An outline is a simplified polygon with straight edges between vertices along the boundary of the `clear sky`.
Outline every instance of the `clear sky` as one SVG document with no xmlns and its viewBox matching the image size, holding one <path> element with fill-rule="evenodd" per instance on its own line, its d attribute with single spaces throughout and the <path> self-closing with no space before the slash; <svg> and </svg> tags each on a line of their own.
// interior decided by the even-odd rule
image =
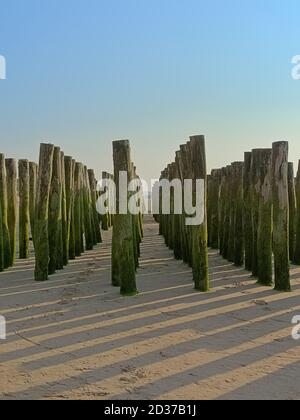
<svg viewBox="0 0 300 420">
<path fill-rule="evenodd" d="M 300 155 L 300 81 L 294 81 L 291 76 L 291 58 L 300 53 L 300 4 L 299 0 L 112 0 L 1 0 L 0 23 L 0 54 L 5 56 L 7 63 L 7 81 L 0 80 L 0 150 L 9 157 L 37 159 L 39 143 L 43 141 L 57 143 L 69 154 L 95 168 L 98 172 L 111 168 L 111 140 L 127 138 L 131 140 L 134 159 L 143 177 L 157 177 L 166 164 L 170 162 L 179 144 L 186 142 L 190 134 L 205 134 L 207 141 L 207 156 L 209 169 L 223 166 L 234 160 L 242 160 L 244 151 L 257 147 L 268 147 L 272 141 L 285 140 L 290 141 L 290 159 L 296 162 Z"/>
</svg>

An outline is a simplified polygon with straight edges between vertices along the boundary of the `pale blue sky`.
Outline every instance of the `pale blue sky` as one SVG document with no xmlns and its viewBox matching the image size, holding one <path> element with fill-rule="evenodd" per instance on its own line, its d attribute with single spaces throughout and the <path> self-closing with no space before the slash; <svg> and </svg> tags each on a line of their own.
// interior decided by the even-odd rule
<svg viewBox="0 0 300 420">
<path fill-rule="evenodd" d="M 133 148 L 133 156 L 141 174 L 146 178 L 158 176 L 161 169 L 172 160 L 176 149 L 193 134 L 205 134 L 207 139 L 207 156 L 209 168 L 220 167 L 243 157 L 243 152 L 255 147 L 268 147 L 272 141 L 286 140 L 290 141 L 290 159 L 296 161 L 300 156 L 300 83 L 291 79 L 291 57 L 300 53 L 300 2 L 296 0 L 214 0 L 210 1 L 194 0 L 10 0 L 1 0 L 0 31 L 0 54 L 5 56 L 7 61 L 7 81 L 0 81 L 0 150 L 8 156 L 36 159 L 40 141 L 50 141 L 62 146 L 64 151 L 99 171 L 111 168 L 111 140 L 129 138 Z"/>
</svg>

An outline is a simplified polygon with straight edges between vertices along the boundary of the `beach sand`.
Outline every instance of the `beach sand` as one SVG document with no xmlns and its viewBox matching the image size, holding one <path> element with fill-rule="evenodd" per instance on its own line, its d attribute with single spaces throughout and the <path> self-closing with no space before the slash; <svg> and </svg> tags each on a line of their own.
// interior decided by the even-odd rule
<svg viewBox="0 0 300 420">
<path fill-rule="evenodd" d="M 105 242 L 75 261 L 44 283 L 34 283 L 33 278 L 34 259 L 19 261 L 11 270 L 0 274 L 0 312 L 7 320 L 7 341 L 0 341 L 0 399 L 194 399 L 300 399 L 300 342 L 292 339 L 292 317 L 300 314 L 300 268 L 292 267 L 293 293 L 277 293 L 273 289 L 257 285 L 247 272 L 224 261 L 216 251 L 209 251 L 212 291 L 206 295 L 193 290 L 191 269 L 173 258 L 172 252 L 165 247 L 162 237 L 158 236 L 158 226 L 147 218 L 138 279 L 139 296 L 132 298 L 120 298 L 118 289 L 110 287 L 110 232 L 104 233 Z"/>
</svg>

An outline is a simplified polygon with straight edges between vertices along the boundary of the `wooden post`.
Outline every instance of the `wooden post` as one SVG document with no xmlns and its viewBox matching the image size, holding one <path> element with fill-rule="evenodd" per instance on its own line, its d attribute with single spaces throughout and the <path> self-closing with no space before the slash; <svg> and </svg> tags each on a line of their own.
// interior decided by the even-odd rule
<svg viewBox="0 0 300 420">
<path fill-rule="evenodd" d="M 252 153 L 247 151 L 244 155 L 244 174 L 243 179 L 244 211 L 244 227 L 245 249 L 245 267 L 247 271 L 252 271 L 253 257 L 253 240 L 252 215 L 252 196 L 251 187 L 252 183 L 251 176 L 251 171 Z"/>
<path fill-rule="evenodd" d="M 133 238 L 132 215 L 127 212 L 127 214 L 121 214 L 120 210 L 120 193 L 127 197 L 128 201 L 128 191 L 120 191 L 119 180 L 119 175 L 122 170 L 128 173 L 127 186 L 130 179 L 131 164 L 130 145 L 128 140 L 113 142 L 114 177 L 117 189 L 117 213 L 114 217 L 113 232 L 112 263 L 112 284 L 116 286 L 120 284 L 121 290 L 121 294 L 125 296 L 137 295 L 136 276 L 136 270 L 133 249 Z"/>
<path fill-rule="evenodd" d="M 37 189 L 36 211 L 35 230 L 34 236 L 35 256 L 36 263 L 35 268 L 35 281 L 43 281 L 48 280 L 49 250 L 48 218 L 49 210 L 49 198 L 51 183 L 54 146 L 50 144 L 41 144 L 40 149 L 39 165 Z"/>
<path fill-rule="evenodd" d="M 294 171 L 294 167 L 293 163 L 288 163 L 288 183 L 289 205 L 289 248 L 290 260 L 293 261 L 294 259 L 296 243 L 296 222 L 297 208 L 296 195 L 295 184 Z"/>
<path fill-rule="evenodd" d="M 74 190 L 74 175 L 73 162 L 72 157 L 68 156 L 64 157 L 65 181 L 65 186 L 66 208 L 66 219 L 65 238 L 64 247 L 66 255 L 64 261 L 65 265 L 67 265 L 72 253 L 73 258 L 74 260 L 73 252 L 75 255 L 75 251 L 73 251 L 75 244 L 76 243 L 72 244 L 72 252 L 70 251 L 71 247 L 71 227 L 73 204 Z"/>
<path fill-rule="evenodd" d="M 298 168 L 295 187 L 296 187 L 297 210 L 296 233 L 296 237 L 295 250 L 293 261 L 295 265 L 300 265 L 300 159 L 298 163 Z"/>
<path fill-rule="evenodd" d="M 93 250 L 94 245 L 94 241 L 92 227 L 92 215 L 91 198 L 90 187 L 89 185 L 87 168 L 88 167 L 84 166 L 83 171 L 83 192 L 84 214 L 84 219 L 85 233 L 86 249 L 89 250 Z"/>
<path fill-rule="evenodd" d="M 62 211 L 62 255 L 61 264 L 62 266 L 66 266 L 68 265 L 69 255 L 69 230 L 68 225 L 67 208 L 66 185 L 65 159 L 64 153 L 62 151 L 61 154 L 61 173 L 62 195 L 62 199 L 61 203 Z"/>
<path fill-rule="evenodd" d="M 75 253 L 76 257 L 81 256 L 82 250 L 82 234 L 81 211 L 81 163 L 76 162 L 75 168 L 74 183 L 75 181 L 74 188 L 75 195 L 74 198 L 74 218 L 75 238 Z"/>
<path fill-rule="evenodd" d="M 29 164 L 28 160 L 19 160 L 19 255 L 20 259 L 25 259 L 29 258 L 29 227 L 30 223 L 29 206 Z"/>
<path fill-rule="evenodd" d="M 192 162 L 192 171 L 194 180 L 200 179 L 204 181 L 205 194 L 204 205 L 205 206 L 204 213 L 204 222 L 199 226 L 193 226 L 192 229 L 193 240 L 192 244 L 193 248 L 193 274 L 195 285 L 195 289 L 204 292 L 209 291 L 210 287 L 208 268 L 208 259 L 207 236 L 207 175 L 206 164 L 205 141 L 204 136 L 194 136 L 190 138 L 189 146 Z"/>
<path fill-rule="evenodd" d="M 225 231 L 224 227 L 225 223 L 225 219 L 226 199 L 226 178 L 227 170 L 224 166 L 221 170 L 220 192 L 219 214 L 219 233 L 220 251 L 220 255 L 224 256 L 224 235 Z"/>
<path fill-rule="evenodd" d="M 234 209 L 234 238 L 234 264 L 239 267 L 244 265 L 244 234 L 243 211 L 244 207 L 243 198 L 243 182 L 244 162 L 236 162 L 233 164 L 234 178 L 235 198 Z"/>
<path fill-rule="evenodd" d="M 3 263 L 4 269 L 8 268 L 12 265 L 11 250 L 10 237 L 8 223 L 8 210 L 7 189 L 7 185 L 6 168 L 4 155 L 0 153 L 0 197 L 1 213 L 1 217 L 0 222 L 2 223 L 3 245 Z"/>
<path fill-rule="evenodd" d="M 6 159 L 5 163 L 6 165 L 7 194 L 8 212 L 8 226 L 10 241 L 11 253 L 11 264 L 13 265 L 15 261 L 16 257 L 16 239 L 17 213 L 17 205 L 18 201 L 17 196 L 17 161 L 14 159 Z"/>
<path fill-rule="evenodd" d="M 210 208 L 210 244 L 211 248 L 215 249 L 219 249 L 219 216 L 220 194 L 220 186 L 221 170 L 213 170 L 211 174 L 210 189 L 211 190 L 210 195 L 210 200 L 209 204 Z"/>
<path fill-rule="evenodd" d="M 108 231 L 109 229 L 109 214 L 108 209 L 106 213 L 107 214 L 102 215 L 102 228 L 104 231 Z M 102 179 L 105 180 L 109 178 L 109 176 L 107 172 L 102 172 Z M 104 189 L 107 190 L 107 188 Z M 108 204 L 107 202 L 106 204 Z"/>
<path fill-rule="evenodd" d="M 74 180 L 75 178 L 75 167 L 76 163 L 74 159 L 72 159 L 72 162 L 67 165 L 66 163 L 66 168 L 69 166 L 69 169 L 66 169 L 67 173 L 67 206 L 68 220 L 70 225 L 69 230 L 69 259 L 74 260 L 76 256 L 75 247 L 75 227 L 74 212 L 75 190 Z"/>
<path fill-rule="evenodd" d="M 289 239 L 289 211 L 288 188 L 288 142 L 277 142 L 273 143 L 272 154 L 272 169 L 273 203 L 274 208 L 273 211 L 274 224 L 273 239 L 273 243 L 275 270 L 275 289 L 279 291 L 291 291 L 290 276 Z"/>
<path fill-rule="evenodd" d="M 54 274 L 57 268 L 60 267 L 60 260 L 58 260 L 58 251 L 62 252 L 61 246 L 62 224 L 62 214 L 61 207 L 62 195 L 61 172 L 61 155 L 59 146 L 54 148 L 53 163 L 53 167 L 51 185 L 49 203 L 49 263 L 49 269 L 48 271 L 49 275 Z"/>
<path fill-rule="evenodd" d="M 234 173 L 234 164 L 232 163 L 230 167 L 230 171 L 228 188 L 229 210 L 229 226 L 228 249 L 228 253 L 227 257 L 228 261 L 234 263 L 235 238 L 235 209 L 236 195 L 236 191 L 234 185 L 235 178 Z"/>
<path fill-rule="evenodd" d="M 230 189 L 231 171 L 231 167 L 229 164 L 225 169 L 226 174 L 225 176 L 224 197 L 223 195 L 224 204 L 224 208 L 223 231 L 223 240 L 222 251 L 223 249 L 222 255 L 224 259 L 229 259 L 229 247 L 230 225 L 230 195 Z"/>
<path fill-rule="evenodd" d="M 182 152 L 177 150 L 176 155 L 176 160 L 177 170 L 178 176 L 181 181 L 182 185 L 182 189 L 183 193 L 182 198 L 182 207 L 183 211 L 181 216 L 179 216 L 179 222 L 181 249 L 181 256 L 183 260 L 185 263 L 189 263 L 189 249 L 187 241 L 188 241 L 187 236 L 187 232 L 185 219 L 184 198 L 184 171 L 182 159 Z"/>
<path fill-rule="evenodd" d="M 272 285 L 273 281 L 273 275 L 272 262 L 273 258 L 272 243 L 272 172 L 272 149 L 266 149 L 260 151 L 259 178 L 258 188 L 259 190 L 259 209 L 258 226 L 257 245 L 258 267 L 258 283 L 268 286 Z"/>
<path fill-rule="evenodd" d="M 35 162 L 30 162 L 29 165 L 29 184 L 30 182 L 29 189 L 30 187 L 29 196 L 29 205 L 31 236 L 34 243 L 34 234 L 35 226 L 34 228 L 35 218 L 35 210 L 36 202 L 37 186 L 38 166 Z"/>
<path fill-rule="evenodd" d="M 89 168 L 88 173 L 89 181 L 91 193 L 92 207 L 92 217 L 94 236 L 94 242 L 95 246 L 97 244 L 102 243 L 102 238 L 97 209 L 96 204 L 97 206 L 97 182 L 95 176 L 94 170 L 90 169 Z"/>
<path fill-rule="evenodd" d="M 258 235 L 259 213 L 260 191 L 259 180 L 260 182 L 260 161 L 262 149 L 255 149 L 252 151 L 251 172 L 251 200 L 252 224 L 253 240 L 252 269 L 252 273 L 253 277 L 258 277 Z"/>
</svg>

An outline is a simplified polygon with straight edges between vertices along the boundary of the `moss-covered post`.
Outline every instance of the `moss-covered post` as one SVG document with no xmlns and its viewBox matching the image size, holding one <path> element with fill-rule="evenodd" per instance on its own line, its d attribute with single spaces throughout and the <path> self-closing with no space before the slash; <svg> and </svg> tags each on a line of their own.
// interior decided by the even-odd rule
<svg viewBox="0 0 300 420">
<path fill-rule="evenodd" d="M 0 196 L 1 214 L 1 218 L 3 238 L 3 259 L 4 269 L 8 268 L 12 265 L 11 250 L 10 237 L 8 223 L 8 210 L 7 189 L 7 185 L 6 168 L 4 155 L 0 153 Z"/>
<path fill-rule="evenodd" d="M 35 226 L 34 228 L 35 218 L 35 212 L 36 200 L 37 186 L 38 166 L 37 164 L 33 162 L 29 162 L 29 180 L 30 184 L 29 189 L 30 187 L 29 196 L 29 203 L 30 223 L 30 227 L 32 239 L 34 242 L 34 234 Z"/>
<path fill-rule="evenodd" d="M 273 201 L 273 217 L 274 221 L 273 236 L 274 266 L 275 264 L 275 289 L 279 291 L 291 291 L 290 276 L 289 240 L 289 210 L 288 187 L 288 142 L 277 142 L 273 143 L 272 152 L 272 179 Z"/>
<path fill-rule="evenodd" d="M 258 234 L 259 212 L 260 190 L 260 175 L 261 155 L 262 149 L 255 149 L 252 151 L 251 172 L 251 200 L 252 224 L 253 240 L 252 263 L 252 273 L 253 277 L 258 277 Z"/>
<path fill-rule="evenodd" d="M 219 215 L 219 233 L 220 251 L 220 255 L 224 256 L 224 237 L 225 231 L 224 227 L 225 223 L 225 219 L 226 197 L 226 178 L 227 170 L 224 166 L 221 170 L 220 191 Z"/>
<path fill-rule="evenodd" d="M 73 261 L 76 257 L 75 246 L 75 225 L 74 212 L 75 190 L 74 180 L 75 176 L 75 167 L 76 163 L 74 159 L 71 160 L 73 161 L 68 164 L 66 162 L 66 173 L 68 173 L 67 178 L 67 208 L 68 220 L 70 225 L 69 230 L 69 259 Z M 71 165 L 72 162 L 72 167 Z M 68 166 L 68 170 L 67 167 Z"/>
<path fill-rule="evenodd" d="M 10 240 L 10 244 L 11 252 L 10 251 L 11 259 L 11 265 L 13 265 L 15 261 L 16 257 L 16 236 L 17 228 L 16 230 L 17 222 L 17 213 L 18 215 L 17 207 L 18 203 L 17 194 L 17 161 L 14 159 L 6 159 L 5 163 L 6 167 L 7 193 L 7 198 L 8 220 L 8 227 Z"/>
<path fill-rule="evenodd" d="M 48 279 L 49 251 L 48 217 L 49 207 L 49 198 L 52 175 L 52 170 L 54 146 L 50 144 L 41 144 L 40 149 L 39 165 L 37 189 L 36 212 L 34 240 L 35 252 L 35 281 L 44 281 Z"/>
<path fill-rule="evenodd" d="M 173 188 L 173 236 L 174 256 L 176 260 L 181 260 L 183 255 L 182 228 L 182 215 L 178 214 L 177 203 L 177 198 L 175 195 L 175 191 L 176 185 Z M 173 179 L 176 183 L 180 183 L 181 189 L 182 191 L 182 183 L 180 177 L 179 169 L 176 160 L 172 165 L 172 171 Z"/>
<path fill-rule="evenodd" d="M 272 243 L 272 175 L 271 171 L 272 167 L 272 149 L 266 149 L 260 151 L 259 178 L 258 186 L 259 190 L 259 209 L 257 241 L 258 271 L 258 283 L 268 286 L 272 285 L 273 281 L 272 262 L 273 258 Z"/>
<path fill-rule="evenodd" d="M 233 166 L 235 195 L 234 210 L 234 262 L 235 266 L 240 267 L 244 265 L 244 233 L 243 212 L 244 208 L 243 195 L 243 182 L 244 162 L 234 162 Z"/>
<path fill-rule="evenodd" d="M 97 182 L 95 176 L 94 170 L 90 169 L 88 170 L 89 182 L 91 191 L 92 209 L 93 233 L 94 231 L 94 241 L 95 245 L 101 243 L 102 243 L 102 238 L 100 226 L 99 221 L 96 204 L 97 204 Z"/>
<path fill-rule="evenodd" d="M 210 226 L 210 246 L 214 249 L 219 249 L 219 216 L 220 194 L 221 170 L 213 170 L 211 173 L 211 194 L 210 201 L 211 199 L 210 208 L 211 215 Z"/>
<path fill-rule="evenodd" d="M 235 226 L 235 214 L 236 196 L 237 192 L 234 185 L 235 185 L 236 179 L 235 174 L 234 163 L 232 163 L 230 168 L 229 189 L 229 202 L 230 206 L 229 217 L 229 232 L 228 255 L 228 261 L 234 263 L 235 241 L 235 235 L 236 231 Z"/>
<path fill-rule="evenodd" d="M 73 164 L 74 162 L 71 156 L 65 156 L 64 159 L 65 193 L 66 207 L 66 221 L 64 247 L 66 254 L 64 257 L 64 264 L 67 265 L 71 254 L 70 250 L 71 246 L 71 225 L 73 205 L 74 189 L 74 171 Z M 76 245 L 72 244 L 72 248 Z M 72 252 L 73 254 L 73 249 Z M 75 254 L 74 257 L 75 259 Z"/>
<path fill-rule="evenodd" d="M 25 259 L 29 258 L 29 227 L 30 223 L 29 206 L 29 164 L 28 160 L 19 160 L 19 259 Z"/>
<path fill-rule="evenodd" d="M 75 253 L 76 257 L 81 256 L 82 250 L 82 233 L 81 210 L 81 164 L 77 161 L 75 165 L 74 186 L 74 194 L 75 192 L 74 201 L 74 219 L 75 241 Z"/>
<path fill-rule="evenodd" d="M 204 136 L 194 136 L 190 138 L 190 142 L 188 146 L 190 151 L 192 170 L 194 181 L 199 180 L 204 180 L 204 219 L 200 225 L 196 226 L 192 226 L 192 239 L 193 255 L 192 259 L 193 263 L 193 274 L 195 286 L 195 289 L 204 292 L 209 291 L 210 287 L 208 264 L 207 230 L 207 174 L 206 163 L 205 140 Z M 193 191 L 194 200 L 196 201 L 196 195 L 195 186 L 194 184 Z"/>
<path fill-rule="evenodd" d="M 106 214 L 102 215 L 102 228 L 104 231 L 108 231 L 109 229 L 109 224 L 110 226 L 109 220 L 110 216 L 108 210 L 107 210 Z M 109 177 L 109 175 L 106 171 L 102 172 L 102 178 L 103 180 L 107 180 Z M 104 193 L 108 192 L 107 191 L 107 187 L 105 187 Z M 106 206 L 108 205 L 107 201 L 106 203 L 105 202 Z"/>
<path fill-rule="evenodd" d="M 49 203 L 49 221 L 48 225 L 49 233 L 49 269 L 48 271 L 49 275 L 54 274 L 59 265 L 58 256 L 58 250 L 60 249 L 62 230 L 62 214 L 61 207 L 62 195 L 61 172 L 61 155 L 59 146 L 54 148 L 53 163 L 53 167 Z"/>
<path fill-rule="evenodd" d="M 289 248 L 290 260 L 293 261 L 294 259 L 296 243 L 296 226 L 297 208 L 296 195 L 295 184 L 294 171 L 294 167 L 293 163 L 288 163 L 288 184 L 289 206 Z"/>
<path fill-rule="evenodd" d="M 136 270 L 133 249 L 133 235 L 132 216 L 128 211 L 128 190 L 126 190 L 130 179 L 131 163 L 131 158 L 130 145 L 128 140 L 113 142 L 114 177 L 116 184 L 116 199 L 117 209 L 114 219 L 113 229 L 112 266 L 112 284 L 121 286 L 121 294 L 125 296 L 137 295 L 136 276 Z M 127 177 L 123 186 L 120 185 L 120 172 L 127 172 Z M 121 202 L 126 208 L 122 209 Z"/>
<path fill-rule="evenodd" d="M 84 166 L 83 171 L 83 188 L 84 216 L 85 236 L 86 248 L 88 251 L 93 250 L 94 244 L 94 239 L 92 225 L 92 210 L 91 195 L 89 182 L 88 177 L 88 173 L 87 168 L 88 167 Z"/>
<path fill-rule="evenodd" d="M 231 198 L 230 188 L 231 176 L 231 169 L 232 169 L 230 165 L 228 165 L 225 170 L 226 171 L 224 191 L 224 198 L 223 196 L 224 204 L 224 208 L 223 231 L 223 236 L 222 255 L 224 259 L 229 259 L 230 257 L 229 249 L 230 227 L 231 204 L 230 198 Z"/>
<path fill-rule="evenodd" d="M 252 153 L 247 151 L 244 155 L 244 166 L 243 185 L 244 207 L 244 228 L 245 250 L 245 267 L 247 271 L 252 271 L 253 257 L 253 239 L 252 216 L 252 192 L 251 187 L 252 183 L 251 176 L 251 171 Z"/>
<path fill-rule="evenodd" d="M 298 168 L 295 186 L 296 190 L 297 209 L 296 224 L 296 236 L 295 251 L 293 259 L 294 264 L 299 265 L 300 265 L 300 159 L 298 163 Z"/>
<path fill-rule="evenodd" d="M 176 155 L 176 159 L 175 161 L 177 166 L 177 170 L 176 170 L 178 177 L 181 181 L 182 187 L 182 215 L 179 215 L 179 226 L 180 232 L 181 252 L 181 257 L 185 263 L 189 263 L 189 250 L 186 225 L 185 217 L 184 200 L 184 193 L 185 195 L 184 186 L 184 171 L 182 157 L 182 152 L 177 150 Z"/>
<path fill-rule="evenodd" d="M 68 265 L 69 255 L 69 235 L 68 226 L 67 209 L 66 186 L 66 182 L 65 161 L 65 157 L 63 152 L 61 152 L 61 173 L 62 195 L 62 249 L 62 263 L 63 267 Z"/>
</svg>

